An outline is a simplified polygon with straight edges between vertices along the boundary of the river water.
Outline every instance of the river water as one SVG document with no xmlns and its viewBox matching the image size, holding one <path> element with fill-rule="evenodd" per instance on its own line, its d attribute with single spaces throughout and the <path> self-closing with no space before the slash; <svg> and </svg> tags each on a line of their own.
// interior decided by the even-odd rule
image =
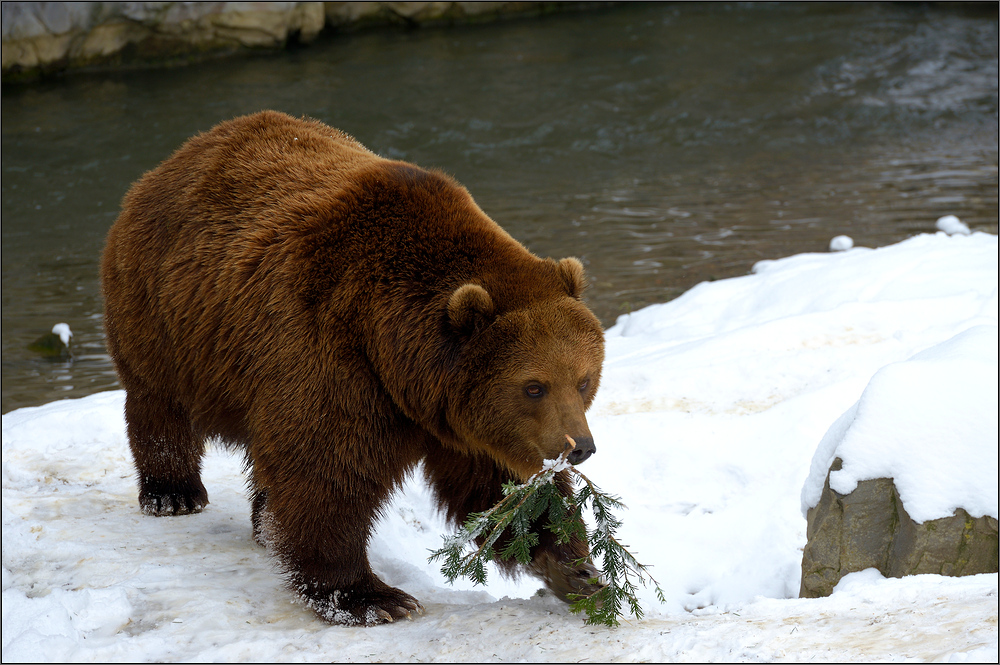
<svg viewBox="0 0 1000 665">
<path fill-rule="evenodd" d="M 587 299 L 604 324 L 647 304 L 669 300 L 700 281 L 746 274 L 757 260 L 826 250 L 832 236 L 848 234 L 857 244 L 876 248 L 934 228 L 938 216 L 955 213 L 975 230 L 998 232 L 998 27 L 996 11 L 888 4 L 712 5 L 639 3 L 606 9 L 450 29 L 391 30 L 325 37 L 315 44 L 274 54 L 218 60 L 182 68 L 82 74 L 2 91 L 2 411 L 113 388 L 118 384 L 103 345 L 98 265 L 102 242 L 128 186 L 192 135 L 230 117 L 268 108 L 314 117 L 351 133 L 379 154 L 445 170 L 467 186 L 484 210 L 539 256 L 580 256 L 592 280 Z M 44 359 L 26 347 L 58 322 L 67 322 L 75 333 L 72 360 Z"/>
</svg>

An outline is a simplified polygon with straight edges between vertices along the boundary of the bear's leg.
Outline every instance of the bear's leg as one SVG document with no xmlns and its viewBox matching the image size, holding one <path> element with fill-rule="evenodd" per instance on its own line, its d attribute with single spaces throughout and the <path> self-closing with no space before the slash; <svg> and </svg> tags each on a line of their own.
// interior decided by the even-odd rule
<svg viewBox="0 0 1000 665">
<path fill-rule="evenodd" d="M 423 608 L 415 598 L 382 582 L 371 569 L 367 555 L 367 544 L 374 516 L 388 495 L 389 489 L 356 475 L 347 478 L 344 469 L 337 479 L 325 474 L 311 474 L 303 469 L 292 478 L 285 474 L 280 483 L 262 467 L 259 456 L 255 461 L 254 475 L 267 481 L 267 490 L 257 492 L 254 499 L 255 527 L 260 529 L 259 538 L 280 558 L 288 575 L 288 585 L 303 597 L 309 607 L 326 620 L 335 624 L 369 626 L 411 617 L 411 613 L 423 613 Z"/>
<path fill-rule="evenodd" d="M 457 525 L 464 523 L 470 513 L 486 511 L 503 498 L 502 485 L 517 478 L 483 455 L 465 455 L 438 450 L 430 453 L 424 460 L 425 473 L 435 492 L 439 507 L 444 509 L 449 521 Z M 574 595 L 588 596 L 602 588 L 600 573 L 591 561 L 589 547 L 586 540 L 575 536 L 565 543 L 558 543 L 555 535 L 545 527 L 546 516 L 542 516 L 530 527 L 539 537 L 539 543 L 533 548 L 527 569 L 542 580 L 551 591 L 565 602 L 571 602 Z M 566 471 L 556 475 L 557 486 L 564 495 L 572 494 L 572 484 Z M 518 563 L 514 559 L 495 562 L 504 572 L 515 573 Z M 494 547 L 498 552 L 504 548 L 506 537 L 502 535 Z"/>
<path fill-rule="evenodd" d="M 187 413 L 178 405 L 164 398 L 129 390 L 126 392 L 125 413 L 129 442 L 138 476 L 140 507 L 145 514 L 158 516 L 183 514 L 200 512 L 208 502 L 207 492 L 200 478 L 201 459 L 204 452 L 204 442 L 195 433 Z"/>
</svg>

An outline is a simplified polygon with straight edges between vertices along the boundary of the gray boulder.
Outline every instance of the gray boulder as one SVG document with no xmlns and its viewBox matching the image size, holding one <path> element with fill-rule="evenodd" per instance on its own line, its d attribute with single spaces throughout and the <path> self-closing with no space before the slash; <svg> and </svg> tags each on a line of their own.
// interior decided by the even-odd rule
<svg viewBox="0 0 1000 665">
<path fill-rule="evenodd" d="M 860 481 L 850 494 L 842 495 L 831 489 L 828 471 L 820 501 L 807 512 L 807 543 L 803 552 L 800 597 L 819 597 L 829 595 L 842 576 L 874 567 L 887 577 L 932 573 L 953 576 L 998 572 L 998 520 L 990 516 L 974 518 L 960 507 L 952 516 L 916 523 L 907 513 L 892 478 L 884 478 Z M 835 458 L 829 471 L 839 471 L 842 466 L 842 459 Z"/>
</svg>

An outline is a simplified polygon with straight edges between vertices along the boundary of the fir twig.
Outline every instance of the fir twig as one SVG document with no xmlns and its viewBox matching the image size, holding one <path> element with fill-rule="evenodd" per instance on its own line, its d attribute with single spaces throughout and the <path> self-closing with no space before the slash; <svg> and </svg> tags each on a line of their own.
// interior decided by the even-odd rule
<svg viewBox="0 0 1000 665">
<path fill-rule="evenodd" d="M 485 512 L 471 514 L 455 535 L 444 537 L 444 547 L 431 553 L 430 561 L 443 560 L 442 572 L 451 583 L 459 577 L 467 577 L 477 584 L 486 583 L 486 563 L 495 559 L 508 560 L 513 557 L 522 564 L 530 563 L 530 549 L 540 541 L 538 535 L 529 529 L 545 513 L 549 518 L 545 528 L 555 533 L 559 542 L 567 542 L 574 534 L 585 535 L 590 545 L 591 557 L 602 562 L 602 576 L 607 584 L 591 595 L 577 598 L 569 605 L 572 612 L 586 612 L 588 624 L 618 625 L 625 604 L 630 614 L 641 620 L 643 611 L 636 595 L 637 584 L 647 585 L 647 580 L 653 583 L 658 601 L 665 602 L 663 591 L 645 566 L 614 536 L 622 522 L 611 511 L 625 508 L 618 497 L 604 493 L 586 476 L 568 463 L 567 456 L 575 447 L 575 441 L 567 435 L 567 447 L 556 461 L 545 461 L 542 469 L 522 484 L 508 483 L 503 486 L 504 498 Z M 583 486 L 569 497 L 563 496 L 553 480 L 562 469 L 583 480 Z M 596 527 L 588 532 L 579 519 L 586 505 L 591 504 Z M 509 527 L 510 542 L 499 553 L 493 548 L 497 541 Z M 482 543 L 471 552 L 463 554 L 469 544 L 484 535 Z"/>
</svg>

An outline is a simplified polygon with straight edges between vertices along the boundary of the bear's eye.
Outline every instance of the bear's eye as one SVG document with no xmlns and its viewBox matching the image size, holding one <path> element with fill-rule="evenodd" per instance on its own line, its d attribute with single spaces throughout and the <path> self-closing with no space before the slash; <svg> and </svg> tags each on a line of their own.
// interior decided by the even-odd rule
<svg viewBox="0 0 1000 665">
<path fill-rule="evenodd" d="M 524 391 L 527 396 L 533 398 L 540 398 L 544 396 L 545 392 L 544 388 L 540 385 L 536 384 L 532 384 L 525 387 Z"/>
<path fill-rule="evenodd" d="M 580 384 L 579 387 L 579 393 L 580 391 L 582 393 L 586 391 L 589 385 L 589 379 L 583 379 Z"/>
</svg>

